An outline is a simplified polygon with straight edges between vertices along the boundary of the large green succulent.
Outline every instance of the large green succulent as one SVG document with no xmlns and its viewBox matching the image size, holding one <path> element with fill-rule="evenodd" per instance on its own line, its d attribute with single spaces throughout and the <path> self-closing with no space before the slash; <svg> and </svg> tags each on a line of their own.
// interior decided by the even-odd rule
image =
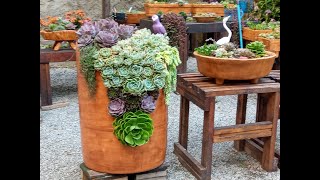
<svg viewBox="0 0 320 180">
<path fill-rule="evenodd" d="M 110 48 L 101 48 L 98 55 L 96 57 L 94 64 L 95 69 L 101 71 L 101 74 L 104 81 L 104 85 L 109 88 L 122 88 L 124 94 L 125 93 L 135 95 L 141 95 L 148 91 L 158 90 L 164 88 L 166 102 L 168 105 L 169 101 L 170 93 L 175 90 L 176 82 L 176 73 L 177 75 L 176 67 L 181 63 L 177 48 L 169 45 L 169 39 L 166 35 L 158 34 L 151 34 L 150 30 L 144 28 L 135 32 L 132 37 L 125 40 L 118 41 L 118 43 Z"/>
<path fill-rule="evenodd" d="M 248 49 L 256 55 L 256 57 L 262 57 L 266 55 L 265 48 L 264 50 L 265 46 L 262 42 L 258 41 L 253 41 L 255 42 L 252 42 L 246 45 L 247 50 Z"/>
<path fill-rule="evenodd" d="M 132 112 L 126 112 L 124 115 L 117 118 L 116 118 L 114 122 L 113 121 L 114 133 L 116 136 L 123 144 L 134 147 L 143 145 L 147 143 L 153 133 L 154 128 L 153 126 L 153 122 L 149 114 L 143 112 L 139 110 L 138 111 Z"/>
</svg>

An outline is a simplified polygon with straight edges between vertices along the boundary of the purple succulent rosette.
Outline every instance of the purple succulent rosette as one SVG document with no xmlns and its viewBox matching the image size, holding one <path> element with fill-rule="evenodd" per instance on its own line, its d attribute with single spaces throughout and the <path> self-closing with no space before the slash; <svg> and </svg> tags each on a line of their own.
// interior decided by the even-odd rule
<svg viewBox="0 0 320 180">
<path fill-rule="evenodd" d="M 145 95 L 142 100 L 141 103 L 141 109 L 146 112 L 149 113 L 153 112 L 155 109 L 155 104 L 156 102 L 153 96 Z"/>
<path fill-rule="evenodd" d="M 119 116 L 123 114 L 123 112 L 124 114 L 126 110 L 125 107 L 125 101 L 122 100 L 118 98 L 115 99 L 110 101 L 109 104 L 109 113 L 113 116 Z"/>
</svg>

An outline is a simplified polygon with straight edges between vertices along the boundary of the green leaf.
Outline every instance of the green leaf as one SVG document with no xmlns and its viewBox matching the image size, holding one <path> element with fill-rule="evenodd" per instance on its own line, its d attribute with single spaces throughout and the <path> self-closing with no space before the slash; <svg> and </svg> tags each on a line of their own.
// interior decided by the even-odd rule
<svg viewBox="0 0 320 180">
<path fill-rule="evenodd" d="M 134 144 L 133 138 L 132 138 L 131 134 L 130 134 L 126 136 L 125 139 L 126 142 L 132 145 Z"/>
<path fill-rule="evenodd" d="M 136 145 L 140 146 L 146 143 L 146 140 L 140 139 L 135 139 L 133 140 Z"/>
</svg>

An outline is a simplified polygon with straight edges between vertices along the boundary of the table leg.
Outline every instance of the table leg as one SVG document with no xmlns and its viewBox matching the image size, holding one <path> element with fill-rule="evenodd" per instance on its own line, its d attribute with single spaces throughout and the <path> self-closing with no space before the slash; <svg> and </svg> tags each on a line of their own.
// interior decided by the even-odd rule
<svg viewBox="0 0 320 180">
<path fill-rule="evenodd" d="M 211 178 L 212 155 L 213 142 L 214 122 L 215 101 L 215 97 L 213 97 L 209 99 L 209 111 L 205 111 L 204 114 L 203 129 L 202 148 L 201 161 L 201 165 L 205 167 L 206 169 L 202 179 L 205 180 L 210 180 Z"/>
<path fill-rule="evenodd" d="M 278 117 L 279 108 L 280 94 L 279 92 L 274 92 L 276 93 L 272 93 L 258 94 L 258 95 L 263 102 L 263 104 L 260 104 L 260 107 L 264 106 L 263 111 L 261 107 L 260 110 L 260 115 L 259 115 L 261 119 L 258 121 L 271 121 L 272 123 L 272 133 L 270 137 L 262 138 L 264 142 L 262 158 L 261 164 L 262 162 L 262 168 L 269 172 L 271 171 L 275 171 L 277 167 L 274 167 L 274 162 L 273 164 L 274 158 L 275 146 L 276 136 Z"/>
<path fill-rule="evenodd" d="M 41 106 L 53 105 L 52 104 L 52 93 L 50 81 L 50 70 L 49 63 L 43 63 L 45 64 L 40 64 L 40 84 L 41 102 Z"/>
<path fill-rule="evenodd" d="M 181 145 L 186 149 L 187 149 L 188 139 L 188 131 L 189 113 L 189 100 L 182 96 L 181 95 L 180 106 L 180 115 L 179 136 L 179 141 L 180 145 Z"/>
<path fill-rule="evenodd" d="M 181 62 L 181 63 L 177 68 L 177 70 L 178 74 L 182 73 L 186 73 L 187 69 L 188 52 L 188 36 L 184 36 L 186 37 L 180 41 L 179 46 L 180 44 L 179 50 L 179 54 Z"/>
<path fill-rule="evenodd" d="M 237 109 L 236 118 L 236 124 L 245 124 L 246 115 L 247 99 L 247 94 L 240 94 L 242 95 L 238 95 Z M 239 151 L 244 151 L 245 140 L 237 140 L 235 141 L 234 142 L 234 148 Z"/>
</svg>

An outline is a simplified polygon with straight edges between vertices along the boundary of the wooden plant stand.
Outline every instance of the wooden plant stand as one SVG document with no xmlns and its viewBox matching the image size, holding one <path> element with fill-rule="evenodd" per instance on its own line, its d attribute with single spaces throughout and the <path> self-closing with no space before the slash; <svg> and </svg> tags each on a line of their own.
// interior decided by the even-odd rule
<svg viewBox="0 0 320 180">
<path fill-rule="evenodd" d="M 83 163 L 79 165 L 82 171 L 82 180 L 166 180 L 167 173 L 167 169 L 170 165 L 167 163 L 165 163 L 160 166 L 159 167 L 152 170 L 140 173 L 132 174 L 111 174 L 98 172 L 90 169 Z"/>
<path fill-rule="evenodd" d="M 216 85 L 213 78 L 206 77 L 199 73 L 187 73 L 183 74 L 178 74 L 178 82 L 177 91 L 181 96 L 180 115 L 179 138 L 179 142 L 174 144 L 174 151 L 182 165 L 192 173 L 199 180 L 211 180 L 212 151 L 212 147 L 214 143 L 229 141 L 235 141 L 235 147 L 239 150 L 243 149 L 247 152 L 251 151 L 260 152 L 252 155 L 260 162 L 263 169 L 269 172 L 278 170 L 276 164 L 277 160 L 274 156 L 278 115 L 279 111 L 280 91 L 280 84 L 269 78 L 261 78 L 257 84 L 253 84 L 237 81 L 226 81 L 224 85 Z M 260 100 L 259 113 L 256 123 L 249 123 L 245 124 L 246 112 L 242 104 L 237 104 L 236 125 L 218 127 L 214 128 L 215 96 L 236 95 L 244 99 L 251 93 L 257 93 Z M 189 106 L 190 102 L 192 102 L 204 111 L 203 128 L 202 147 L 201 162 L 199 162 L 187 152 L 188 136 Z M 241 140 L 262 138 L 263 147 L 252 145 L 249 150 Z M 251 141 L 247 140 L 245 143 Z"/>
<path fill-rule="evenodd" d="M 43 39 L 47 40 L 51 40 L 55 41 L 54 45 L 53 46 L 53 50 L 57 51 L 58 50 L 59 50 L 61 46 L 63 41 L 64 41 L 68 42 L 71 48 L 75 50 L 76 50 L 77 46 L 77 40 L 78 38 L 75 30 L 62 30 L 60 31 L 47 32 L 45 31 L 40 31 L 41 36 L 42 34 Z"/>
</svg>

